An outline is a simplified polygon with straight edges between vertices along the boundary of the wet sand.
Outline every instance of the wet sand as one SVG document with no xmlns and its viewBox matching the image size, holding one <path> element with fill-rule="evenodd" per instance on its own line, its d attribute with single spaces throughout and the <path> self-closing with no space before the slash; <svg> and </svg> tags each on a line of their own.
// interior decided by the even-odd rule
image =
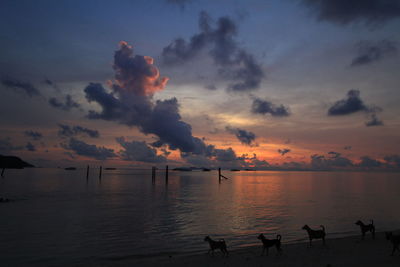
<svg viewBox="0 0 400 267">
<path fill-rule="evenodd" d="M 355 236 L 333 239 L 327 239 L 327 247 L 323 246 L 321 240 L 313 241 L 313 246 L 309 247 L 308 243 L 282 244 L 283 253 L 278 255 L 275 248 L 271 248 L 268 256 L 261 256 L 262 247 L 260 246 L 230 251 L 229 257 L 223 257 L 220 252 L 216 252 L 214 257 L 206 254 L 208 248 L 206 242 L 204 248 L 204 253 L 195 255 L 173 255 L 167 254 L 155 257 L 142 257 L 134 256 L 121 259 L 108 259 L 101 262 L 100 266 L 147 266 L 196 267 L 229 266 L 233 267 L 240 266 L 254 266 L 258 267 L 265 266 L 319 266 L 323 267 L 330 266 L 334 267 L 341 266 L 357 267 L 374 266 L 400 266 L 400 252 L 396 251 L 394 256 L 390 256 L 392 249 L 392 245 L 389 241 L 385 239 L 384 233 L 377 233 L 374 241 L 369 235 L 363 241 L 359 236 Z"/>
</svg>

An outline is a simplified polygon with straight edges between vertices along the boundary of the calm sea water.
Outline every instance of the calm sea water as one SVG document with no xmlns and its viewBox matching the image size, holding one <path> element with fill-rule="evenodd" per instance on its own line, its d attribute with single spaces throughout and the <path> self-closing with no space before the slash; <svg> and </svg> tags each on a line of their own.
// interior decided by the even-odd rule
<svg viewBox="0 0 400 267">
<path fill-rule="evenodd" d="M 216 238 L 223 237 L 231 249 L 258 244 L 256 237 L 260 232 L 272 237 L 279 233 L 283 236 L 283 242 L 293 242 L 306 239 L 306 233 L 300 229 L 306 223 L 313 227 L 324 224 L 330 237 L 358 234 L 359 230 L 354 223 L 358 218 L 367 221 L 373 217 L 378 231 L 400 228 L 400 173 L 346 172 L 272 172 L 266 171 L 224 172 L 230 179 L 218 184 L 217 172 L 170 172 L 168 186 L 166 186 L 163 172 L 157 173 L 156 184 L 152 184 L 150 170 L 124 170 L 104 171 L 101 183 L 93 171 L 87 184 L 86 179 L 86 170 L 67 171 L 59 169 L 27 169 L 22 170 L 6 170 L 6 177 L 0 180 L 0 196 L 15 200 L 9 203 L 0 203 L 0 262 L 6 266 L 37 265 L 70 265 L 87 262 L 94 263 L 134 257 L 141 257 L 179 253 L 194 253 L 207 250 L 207 244 L 202 240 L 206 234 Z"/>
</svg>

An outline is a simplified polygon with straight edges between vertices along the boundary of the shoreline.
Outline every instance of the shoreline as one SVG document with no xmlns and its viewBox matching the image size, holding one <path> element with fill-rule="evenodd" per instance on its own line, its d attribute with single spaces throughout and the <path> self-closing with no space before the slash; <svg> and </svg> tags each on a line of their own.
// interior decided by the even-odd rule
<svg viewBox="0 0 400 267">
<path fill-rule="evenodd" d="M 262 246 L 253 246 L 231 250 L 230 251 L 229 257 L 223 257 L 221 253 L 216 251 L 214 257 L 207 255 L 208 245 L 205 244 L 203 253 L 159 253 L 149 257 L 140 257 L 140 255 L 135 255 L 118 258 L 103 259 L 99 262 L 94 263 L 89 266 L 145 266 L 149 267 L 156 266 L 186 267 L 215 266 L 294 266 L 352 266 L 358 266 L 362 267 L 369 266 L 400 266 L 400 254 L 397 250 L 393 256 L 390 256 L 392 249 L 392 245 L 390 241 L 386 240 L 384 232 L 378 232 L 374 241 L 369 234 L 366 236 L 365 240 L 361 240 L 361 235 L 335 238 L 326 240 L 327 247 L 323 247 L 321 240 L 313 240 L 313 246 L 309 247 L 308 242 L 290 243 L 282 243 L 282 254 L 278 255 L 275 247 L 270 248 L 268 256 L 261 256 Z"/>
</svg>

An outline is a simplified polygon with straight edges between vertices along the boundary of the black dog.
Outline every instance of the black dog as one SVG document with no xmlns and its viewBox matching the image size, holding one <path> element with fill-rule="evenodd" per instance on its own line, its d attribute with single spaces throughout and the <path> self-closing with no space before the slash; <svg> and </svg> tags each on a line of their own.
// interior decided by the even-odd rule
<svg viewBox="0 0 400 267">
<path fill-rule="evenodd" d="M 321 226 L 322 230 L 315 230 L 311 229 L 308 225 L 304 225 L 302 228 L 302 229 L 307 231 L 308 233 L 310 244 L 311 247 L 312 245 L 312 239 L 322 239 L 323 243 L 324 246 L 325 244 L 325 238 L 326 234 L 325 232 L 325 228 L 322 224 Z"/>
<path fill-rule="evenodd" d="M 371 232 L 372 234 L 372 238 L 375 239 L 375 227 L 373 221 L 374 220 L 371 220 L 371 224 L 365 225 L 362 221 L 358 220 L 355 224 L 359 226 L 360 226 L 361 231 L 362 235 L 362 239 L 366 238 L 365 237 L 366 232 Z"/>
<path fill-rule="evenodd" d="M 280 254 L 282 250 L 281 247 L 281 235 L 278 234 L 276 239 L 268 239 L 262 234 L 260 234 L 257 238 L 262 241 L 263 245 L 262 255 L 264 255 L 265 250 L 266 251 L 266 255 L 268 255 L 269 248 L 275 246 L 277 250 L 278 254 Z"/>
<path fill-rule="evenodd" d="M 216 249 L 220 249 L 223 254 L 224 255 L 226 256 L 230 253 L 228 253 L 226 244 L 224 239 L 219 239 L 221 240 L 217 241 L 212 240 L 209 236 L 206 236 L 204 240 L 205 241 L 209 243 L 210 248 L 208 252 L 208 255 L 211 251 L 213 256 L 214 256 L 214 250 Z"/>
<path fill-rule="evenodd" d="M 399 249 L 400 243 L 400 235 L 393 235 L 393 233 L 391 232 L 386 232 L 386 239 L 390 241 L 391 242 L 393 246 L 393 250 L 392 251 L 391 256 L 393 256 L 396 249 L 399 251 L 400 251 L 400 247 Z"/>
</svg>

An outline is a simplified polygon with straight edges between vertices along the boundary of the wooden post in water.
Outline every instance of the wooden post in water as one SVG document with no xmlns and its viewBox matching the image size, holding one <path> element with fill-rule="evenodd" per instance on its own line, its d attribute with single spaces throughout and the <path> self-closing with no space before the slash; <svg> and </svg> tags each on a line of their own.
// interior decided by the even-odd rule
<svg viewBox="0 0 400 267">
<path fill-rule="evenodd" d="M 5 168 L 3 168 L 1 174 L 2 179 L 4 176 Z"/>
<path fill-rule="evenodd" d="M 88 182 L 89 176 L 89 165 L 87 165 L 86 181 L 87 180 Z"/>
<path fill-rule="evenodd" d="M 221 168 L 218 168 L 218 175 L 219 183 L 221 183 Z"/>
<path fill-rule="evenodd" d="M 156 173 L 156 167 L 153 166 L 152 169 L 152 183 L 154 184 L 155 183 Z"/>
<path fill-rule="evenodd" d="M 99 175 L 99 180 L 101 180 L 102 172 L 102 166 L 100 166 Z"/>
<path fill-rule="evenodd" d="M 167 185 L 168 183 L 168 165 L 166 165 L 165 174 L 165 181 Z"/>
</svg>

